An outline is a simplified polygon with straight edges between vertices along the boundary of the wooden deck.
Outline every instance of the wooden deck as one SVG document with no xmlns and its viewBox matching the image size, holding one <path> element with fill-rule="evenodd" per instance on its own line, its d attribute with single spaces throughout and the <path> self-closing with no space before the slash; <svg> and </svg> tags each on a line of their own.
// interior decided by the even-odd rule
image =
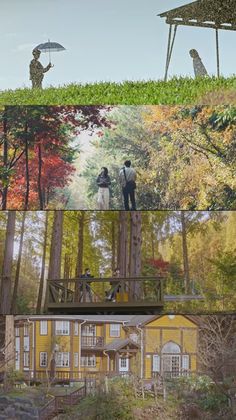
<svg viewBox="0 0 236 420">
<path fill-rule="evenodd" d="M 82 278 L 50 280 L 47 281 L 47 288 L 45 309 L 47 313 L 60 314 L 130 314 L 158 314 L 162 311 L 164 303 L 163 288 L 164 277 L 156 277 L 121 278 L 92 278 L 88 279 Z"/>
</svg>

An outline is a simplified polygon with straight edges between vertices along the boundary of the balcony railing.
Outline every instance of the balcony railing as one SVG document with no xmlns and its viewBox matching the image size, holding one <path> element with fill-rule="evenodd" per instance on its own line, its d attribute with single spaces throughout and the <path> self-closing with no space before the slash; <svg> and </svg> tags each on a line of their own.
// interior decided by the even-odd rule
<svg viewBox="0 0 236 420">
<path fill-rule="evenodd" d="M 104 337 L 98 336 L 86 336 L 82 335 L 81 338 L 81 345 L 82 347 L 93 348 L 103 348 L 104 344 Z"/>
<path fill-rule="evenodd" d="M 159 312 L 163 306 L 163 286 L 164 276 L 152 277 L 120 278 L 82 278 L 47 280 L 46 311 L 56 313 L 99 313 L 126 313 L 129 311 L 132 313 L 143 313 L 144 308 L 149 312 L 153 310 Z"/>
</svg>

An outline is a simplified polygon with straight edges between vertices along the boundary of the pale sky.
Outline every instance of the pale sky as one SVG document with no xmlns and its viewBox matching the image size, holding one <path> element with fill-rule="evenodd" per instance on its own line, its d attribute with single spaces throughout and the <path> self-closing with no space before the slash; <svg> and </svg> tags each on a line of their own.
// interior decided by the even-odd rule
<svg viewBox="0 0 236 420">
<path fill-rule="evenodd" d="M 155 80 L 163 78 L 168 34 L 168 26 L 163 18 L 158 17 L 157 14 L 190 2 L 189 0 L 11 0 L 0 0 L 1 10 L 1 23 L 0 28 L 1 50 L 0 90 L 26 86 L 30 86 L 28 66 L 31 59 L 32 49 L 37 45 L 50 39 L 63 45 L 67 51 L 52 54 L 52 61 L 55 66 L 45 77 L 43 86 L 56 86 L 75 82 L 84 84 L 99 81 L 108 81 L 121 82 L 127 80 Z M 188 53 L 189 49 L 193 48 L 197 49 L 209 73 L 215 73 L 216 69 L 215 42 L 215 32 L 211 29 L 180 27 L 177 32 L 175 47 L 173 53 L 173 59 L 170 66 L 170 76 L 177 75 L 193 76 L 192 62 Z M 236 61 L 234 50 L 236 35 L 235 31 L 220 31 L 221 63 L 221 73 L 225 76 L 234 74 Z M 48 55 L 41 53 L 41 61 L 45 66 L 48 62 Z"/>
</svg>

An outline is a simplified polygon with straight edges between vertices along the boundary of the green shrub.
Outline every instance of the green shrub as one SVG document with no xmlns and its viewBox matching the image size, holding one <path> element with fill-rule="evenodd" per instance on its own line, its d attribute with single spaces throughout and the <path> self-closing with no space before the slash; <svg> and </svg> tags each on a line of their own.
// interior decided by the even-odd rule
<svg viewBox="0 0 236 420">
<path fill-rule="evenodd" d="M 228 400 L 226 396 L 226 395 L 211 391 L 212 392 L 206 393 L 201 399 L 200 398 L 198 403 L 200 407 L 206 410 L 217 412 L 218 412 L 221 410 L 222 406 L 224 406 L 227 404 Z"/>
</svg>

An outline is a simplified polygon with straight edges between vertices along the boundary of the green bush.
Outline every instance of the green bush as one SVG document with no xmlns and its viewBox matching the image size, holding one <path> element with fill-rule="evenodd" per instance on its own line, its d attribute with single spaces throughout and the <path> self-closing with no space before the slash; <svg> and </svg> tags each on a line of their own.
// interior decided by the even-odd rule
<svg viewBox="0 0 236 420">
<path fill-rule="evenodd" d="M 201 408 L 208 411 L 209 410 L 210 411 L 219 412 L 223 406 L 227 404 L 228 400 L 226 396 L 226 395 L 211 391 L 201 398 L 198 403 Z"/>
<path fill-rule="evenodd" d="M 208 392 L 214 385 L 209 377 L 205 375 L 191 375 L 189 376 L 177 378 L 176 385 L 176 387 L 183 390 L 187 390 L 195 392 Z"/>
<path fill-rule="evenodd" d="M 188 377 L 181 377 L 176 380 L 173 385 L 173 390 L 177 392 L 178 398 L 186 401 L 186 392 L 188 395 L 188 400 L 190 400 L 196 404 L 202 409 L 208 411 L 212 411 L 217 413 L 221 411 L 222 407 L 226 407 L 227 405 L 228 399 L 226 395 L 219 392 L 215 385 L 212 381 L 211 378 L 205 375 L 200 376 L 198 375 L 192 375 Z"/>
<path fill-rule="evenodd" d="M 104 392 L 105 388 L 105 382 L 101 384 L 101 388 L 98 388 L 96 393 L 94 395 L 90 395 L 80 401 L 79 405 L 75 408 L 71 407 L 66 407 L 66 415 L 62 418 L 73 420 L 74 418 L 84 420 L 84 419 L 89 420 L 135 420 L 132 411 L 133 407 L 136 403 L 133 390 L 132 383 L 128 378 L 113 378 L 109 380 L 108 385 L 109 390 L 107 394 Z"/>
</svg>

